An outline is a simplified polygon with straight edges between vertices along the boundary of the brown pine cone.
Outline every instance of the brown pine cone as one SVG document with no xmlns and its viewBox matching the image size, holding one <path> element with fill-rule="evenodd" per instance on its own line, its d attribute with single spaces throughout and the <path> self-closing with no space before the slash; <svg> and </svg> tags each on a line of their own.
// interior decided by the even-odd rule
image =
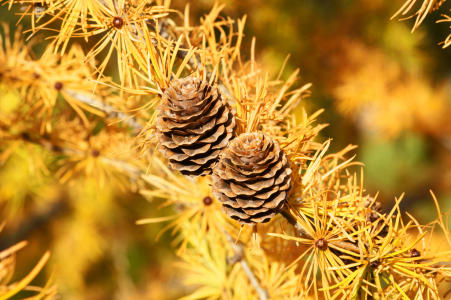
<svg viewBox="0 0 451 300">
<path fill-rule="evenodd" d="M 217 161 L 221 151 L 235 135 L 236 124 L 235 119 L 227 102 L 222 98 L 217 89 L 207 82 L 195 77 L 187 77 L 174 80 L 169 88 L 163 93 L 162 103 L 158 109 L 156 124 L 156 133 L 159 143 L 159 150 L 169 161 L 169 165 L 173 168 L 179 170 L 182 174 L 194 177 L 211 174 L 212 168 Z"/>
<path fill-rule="evenodd" d="M 291 187 L 291 171 L 289 162 L 277 141 L 264 134 L 258 133 L 244 133 L 233 140 L 230 144 L 220 155 L 220 160 L 213 170 L 213 195 L 223 204 L 222 209 L 229 217 L 238 221 L 241 225 L 246 224 L 250 226 L 267 222 L 274 216 L 282 210 L 289 191 Z"/>
</svg>

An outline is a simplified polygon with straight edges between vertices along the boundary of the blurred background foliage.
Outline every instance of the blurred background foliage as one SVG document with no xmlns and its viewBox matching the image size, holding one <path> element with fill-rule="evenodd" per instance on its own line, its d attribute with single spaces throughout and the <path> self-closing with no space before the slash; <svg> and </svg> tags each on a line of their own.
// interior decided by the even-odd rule
<svg viewBox="0 0 451 300">
<path fill-rule="evenodd" d="M 321 134 L 322 140 L 332 137 L 331 151 L 339 151 L 350 143 L 359 145 L 356 158 L 365 164 L 365 185 L 369 194 L 379 193 L 378 201 L 388 204 L 405 191 L 402 209 L 411 212 L 424 224 L 435 219 L 435 210 L 428 191 L 433 189 L 445 212 L 451 208 L 451 70 L 451 48 L 442 49 L 439 44 L 450 34 L 447 23 L 435 24 L 441 12 L 433 12 L 413 34 L 413 21 L 389 20 L 405 1 L 365 0 L 359 2 L 348 0 L 321 1 L 315 0 L 223 0 L 226 6 L 222 13 L 236 19 L 247 15 L 243 53 L 250 53 L 252 37 L 256 37 L 256 55 L 262 66 L 273 75 L 278 73 L 287 56 L 291 54 L 282 77 L 287 76 L 299 66 L 301 83 L 313 82 L 312 95 L 301 103 L 311 113 L 321 108 L 327 109 L 318 118 L 319 123 L 331 124 Z M 0 239 L 0 250 L 22 240 L 29 240 L 28 248 L 19 252 L 16 276 L 21 279 L 46 250 L 51 250 L 52 255 L 46 267 L 47 275 L 56 270 L 56 281 L 63 299 L 174 299 L 186 293 L 172 264 L 175 256 L 168 232 L 156 243 L 155 237 L 165 224 L 135 226 L 137 219 L 161 216 L 158 198 L 148 202 L 137 192 L 124 191 L 112 181 L 101 189 L 93 181 L 82 179 L 61 185 L 46 166 L 59 158 L 46 150 L 26 144 L 18 144 L 13 155 L 0 167 L 0 199 L 2 218 L 8 221 Z M 189 1 L 191 22 L 195 22 L 213 6 L 214 0 Z M 1 20 L 10 23 L 14 29 L 18 17 L 4 5 L 0 7 Z M 14 104 L 15 95 L 2 95 L 2 109 Z M 26 161 L 42 159 L 42 169 L 32 169 Z M 187 1 L 173 0 L 172 7 L 183 11 Z M 96 41 L 79 42 L 87 52 Z M 38 55 L 46 48 L 43 42 L 34 48 Z M 36 283 L 45 284 L 45 276 L 41 274 Z M 22 22 L 25 29 L 30 27 L 29 19 Z"/>
</svg>

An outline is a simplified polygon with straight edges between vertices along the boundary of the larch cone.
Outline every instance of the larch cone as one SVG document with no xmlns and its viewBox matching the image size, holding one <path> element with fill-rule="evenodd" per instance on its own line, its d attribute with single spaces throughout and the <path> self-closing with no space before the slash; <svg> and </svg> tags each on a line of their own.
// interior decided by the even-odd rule
<svg viewBox="0 0 451 300">
<path fill-rule="evenodd" d="M 163 93 L 162 103 L 158 109 L 156 123 L 156 133 L 159 144 L 158 150 L 169 160 L 169 165 L 174 169 L 179 170 L 182 174 L 193 177 L 208 175 L 212 173 L 212 168 L 218 161 L 220 152 L 228 145 L 230 140 L 235 137 L 236 124 L 234 116 L 226 100 L 222 98 L 217 89 L 207 82 L 195 77 L 186 77 L 172 81 L 171 86 Z"/>
<path fill-rule="evenodd" d="M 282 210 L 289 191 L 291 187 L 291 173 L 290 164 L 278 142 L 265 134 L 259 133 L 245 133 L 240 135 L 230 143 L 230 146 L 223 150 L 218 163 L 213 170 L 213 194 L 222 204 L 222 210 L 229 217 L 236 220 L 242 225 L 246 224 L 250 226 L 267 222 Z"/>
</svg>

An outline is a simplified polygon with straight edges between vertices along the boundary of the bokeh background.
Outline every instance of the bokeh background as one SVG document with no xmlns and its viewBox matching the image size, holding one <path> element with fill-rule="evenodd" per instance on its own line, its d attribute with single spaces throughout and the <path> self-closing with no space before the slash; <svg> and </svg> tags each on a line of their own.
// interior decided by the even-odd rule
<svg viewBox="0 0 451 300">
<path fill-rule="evenodd" d="M 374 195 L 379 192 L 378 198 L 388 210 L 395 198 L 405 193 L 402 209 L 411 213 L 423 224 L 435 220 L 436 212 L 429 190 L 434 190 L 444 212 L 451 209 L 451 48 L 443 49 L 440 44 L 451 32 L 448 23 L 435 24 L 442 14 L 448 13 L 451 4 L 447 4 L 427 17 L 420 28 L 411 33 L 414 20 L 398 21 L 389 19 L 404 4 L 403 0 L 326 1 L 310 0 L 222 0 L 226 5 L 221 14 L 236 19 L 247 15 L 243 53 L 250 53 L 252 37 L 256 36 L 256 57 L 265 71 L 276 77 L 286 57 L 290 54 L 283 76 L 289 76 L 296 68 L 300 68 L 300 83 L 313 83 L 311 96 L 300 103 L 310 113 L 325 107 L 325 112 L 318 117 L 318 122 L 331 124 L 321 133 L 320 140 L 332 138 L 331 151 L 338 151 L 350 144 L 358 144 L 356 159 L 364 163 L 364 184 L 368 193 Z M 175 299 L 185 294 L 189 288 L 184 287 L 174 265 L 176 259 L 169 232 L 156 242 L 156 236 L 165 224 L 137 226 L 135 220 L 171 214 L 171 208 L 160 209 L 158 198 L 150 202 L 138 193 L 127 192 L 112 184 L 99 189 L 95 183 L 81 180 L 70 185 L 61 185 L 53 176 L 52 171 L 30 169 L 28 161 L 35 159 L 19 149 L 0 167 L 0 218 L 7 220 L 7 226 L 0 236 L 0 250 L 22 240 L 29 240 L 29 246 L 20 252 L 15 277 L 22 278 L 48 248 L 52 253 L 50 261 L 34 283 L 43 284 L 53 271 L 63 299 Z M 190 3 L 191 23 L 195 22 L 214 5 L 212 0 L 183 1 L 173 0 L 172 7 L 183 11 L 186 3 Z M 0 9 L 1 20 L 15 26 L 19 16 L 14 15 L 20 8 L 9 12 L 4 4 Z M 38 56 L 46 48 L 44 42 L 34 47 Z M 56 159 L 49 153 L 40 149 L 43 159 Z M 79 42 L 88 51 L 95 41 Z M 26 30 L 31 25 L 27 19 L 21 23 Z"/>
</svg>

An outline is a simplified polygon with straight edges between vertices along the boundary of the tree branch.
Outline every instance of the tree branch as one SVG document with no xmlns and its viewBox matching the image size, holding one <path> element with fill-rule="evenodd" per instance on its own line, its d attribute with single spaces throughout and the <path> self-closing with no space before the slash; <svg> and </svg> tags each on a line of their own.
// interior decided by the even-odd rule
<svg viewBox="0 0 451 300">
<path fill-rule="evenodd" d="M 302 224 L 297 223 L 296 219 L 287 212 L 283 210 L 280 214 L 292 225 L 293 225 L 295 229 L 296 229 L 300 236 L 300 237 L 305 238 L 312 239 L 311 235 L 300 225 Z"/>
<path fill-rule="evenodd" d="M 62 154 L 67 155 L 88 155 L 87 153 L 78 149 L 73 149 L 65 146 L 63 147 L 55 144 L 51 141 L 46 139 L 42 137 L 38 139 L 34 139 L 27 134 L 24 134 L 17 136 L 15 140 L 21 139 L 27 142 L 38 145 L 53 152 Z M 101 156 L 103 157 L 99 157 L 104 163 L 111 166 L 124 171 L 128 173 L 132 177 L 137 178 L 141 176 L 144 172 L 139 168 L 125 161 L 121 160 L 115 160 L 108 157 Z"/>
<path fill-rule="evenodd" d="M 107 118 L 118 118 L 123 120 L 127 125 L 136 130 L 141 130 L 145 127 L 137 121 L 134 117 L 118 111 L 113 107 L 103 103 L 92 97 L 87 96 L 76 92 L 71 90 L 66 90 L 66 93 L 73 97 L 77 100 L 81 102 L 89 105 L 100 110 L 105 113 Z"/>
<path fill-rule="evenodd" d="M 159 34 L 162 38 L 169 39 L 171 35 L 170 34 L 167 29 L 168 26 L 172 26 L 166 21 L 161 21 L 158 26 Z M 234 97 L 227 88 L 226 86 L 219 82 L 218 85 L 218 89 L 221 94 L 227 97 L 234 98 Z M 202 64 L 199 60 L 196 64 L 192 56 L 188 61 L 188 65 L 194 70 L 199 70 L 202 68 Z M 178 50 L 177 55 L 178 56 L 182 59 L 184 59 L 188 53 L 188 51 Z M 206 76 L 207 80 L 209 80 L 212 74 L 211 72 L 207 72 Z M 177 28 L 172 28 L 172 30 L 178 34 L 181 34 L 175 29 Z M 185 49 L 190 47 L 186 44 L 184 44 Z M 155 23 L 152 24 L 155 26 Z"/>
<path fill-rule="evenodd" d="M 227 240 L 231 246 L 234 252 L 234 256 L 229 259 L 229 263 L 233 263 L 240 262 L 243 270 L 259 296 L 260 300 L 269 300 L 268 290 L 262 288 L 258 280 L 252 271 L 249 265 L 245 259 L 243 245 L 235 243 L 230 235 L 227 231 L 223 229 L 225 235 Z"/>
<path fill-rule="evenodd" d="M 283 210 L 280 214 L 292 225 L 293 225 L 296 230 L 300 236 L 301 238 L 312 239 L 314 238 L 302 227 L 302 225 L 297 222 L 296 219 L 287 212 Z M 333 242 L 333 244 L 342 248 L 353 252 L 360 253 L 360 250 L 358 246 L 354 244 L 347 242 L 341 241 Z"/>
<path fill-rule="evenodd" d="M 53 203 L 47 207 L 41 212 L 27 217 L 16 232 L 8 234 L 0 240 L 0 249 L 4 249 L 10 245 L 15 244 L 28 238 L 32 232 L 39 231 L 51 220 L 56 218 L 60 216 L 64 213 L 69 210 L 68 204 L 65 200 L 65 195 L 61 194 L 58 200 Z"/>
</svg>

